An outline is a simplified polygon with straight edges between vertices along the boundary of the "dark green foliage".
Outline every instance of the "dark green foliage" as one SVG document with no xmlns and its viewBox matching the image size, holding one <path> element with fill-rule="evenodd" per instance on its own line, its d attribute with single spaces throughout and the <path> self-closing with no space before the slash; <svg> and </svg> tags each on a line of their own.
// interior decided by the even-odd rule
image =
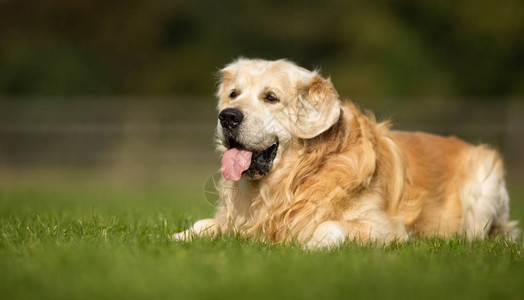
<svg viewBox="0 0 524 300">
<path fill-rule="evenodd" d="M 110 1 L 40 1 L 0 1 L 0 93 L 30 95 L 119 94 L 211 94 L 214 90 L 215 71 L 238 56 L 268 58 L 288 58 L 308 68 L 321 67 L 325 75 L 330 75 L 343 96 L 354 97 L 503 96 L 524 95 L 524 3 L 519 0 L 492 1 L 488 0 L 430 1 L 296 1 L 151 1 L 133 2 L 120 0 Z"/>
</svg>

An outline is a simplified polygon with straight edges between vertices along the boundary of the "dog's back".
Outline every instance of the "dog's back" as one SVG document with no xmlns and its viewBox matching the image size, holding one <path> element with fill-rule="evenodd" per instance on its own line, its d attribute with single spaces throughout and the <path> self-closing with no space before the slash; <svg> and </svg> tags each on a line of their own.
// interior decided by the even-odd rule
<svg viewBox="0 0 524 300">
<path fill-rule="evenodd" d="M 445 236 L 453 235 L 458 232 L 464 233 L 470 238 L 484 238 L 491 233 L 509 234 L 513 238 L 517 237 L 519 233 L 515 222 L 509 222 L 509 198 L 505 187 L 503 163 L 497 152 L 485 146 L 474 146 L 454 137 L 445 137 L 424 133 L 413 133 L 397 131 L 392 131 L 392 136 L 404 154 L 406 162 L 406 179 L 405 192 L 402 203 L 398 206 L 398 214 L 404 218 L 406 226 L 412 231 L 425 235 L 437 234 Z"/>
</svg>

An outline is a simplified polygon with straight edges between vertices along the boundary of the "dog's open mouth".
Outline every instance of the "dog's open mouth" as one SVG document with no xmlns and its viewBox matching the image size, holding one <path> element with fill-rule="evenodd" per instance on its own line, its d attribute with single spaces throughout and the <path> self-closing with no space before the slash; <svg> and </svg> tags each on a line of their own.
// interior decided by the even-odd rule
<svg viewBox="0 0 524 300">
<path fill-rule="evenodd" d="M 238 181 L 243 174 L 253 179 L 266 175 L 270 169 L 277 152 L 279 144 L 278 141 L 265 150 L 260 152 L 247 150 L 240 145 L 236 144 L 226 150 L 222 158 L 222 164 L 221 171 L 225 179 Z"/>
</svg>

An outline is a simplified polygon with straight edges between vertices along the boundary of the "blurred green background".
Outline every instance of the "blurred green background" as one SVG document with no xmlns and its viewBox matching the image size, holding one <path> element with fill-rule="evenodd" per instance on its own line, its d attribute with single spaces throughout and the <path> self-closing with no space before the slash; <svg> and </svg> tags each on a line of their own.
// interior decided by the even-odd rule
<svg viewBox="0 0 524 300">
<path fill-rule="evenodd" d="M 51 0 L 45 1 L 0 1 L 0 93 L 23 95 L 152 95 L 210 95 L 214 90 L 214 71 L 238 56 L 291 59 L 307 68 L 321 67 L 325 73 L 331 75 L 342 94 L 354 97 L 374 98 L 379 97 L 524 96 L 524 2 L 519 0 L 397 1 L 229 1 L 204 0 L 200 1 L 129 1 Z"/>
<path fill-rule="evenodd" d="M 524 175 L 523 143 L 524 123 L 524 4 L 521 0 L 387 1 L 182 1 L 2 0 L 0 4 L 0 179 L 2 184 L 42 184 L 46 182 L 121 185 L 189 185 L 200 187 L 217 171 L 219 158 L 213 151 L 213 133 L 216 122 L 214 95 L 217 70 L 239 56 L 273 59 L 288 58 L 307 68 L 320 68 L 323 75 L 331 77 L 340 94 L 375 112 L 379 119 L 391 118 L 398 129 L 430 131 L 441 134 L 454 134 L 473 143 L 486 142 L 501 150 L 507 160 L 510 184 L 518 187 Z"/>
</svg>

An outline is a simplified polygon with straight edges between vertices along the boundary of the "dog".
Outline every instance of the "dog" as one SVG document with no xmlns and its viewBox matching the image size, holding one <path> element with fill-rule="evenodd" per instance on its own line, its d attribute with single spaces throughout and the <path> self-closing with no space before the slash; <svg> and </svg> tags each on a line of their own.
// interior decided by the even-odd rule
<svg viewBox="0 0 524 300">
<path fill-rule="evenodd" d="M 509 197 L 505 186 L 503 162 L 499 154 L 485 145 L 473 146 L 455 137 L 443 137 L 426 133 L 394 131 L 388 122 L 377 122 L 372 115 L 363 113 L 351 102 L 342 103 L 331 81 L 322 77 L 317 71 L 310 71 L 286 60 L 238 59 L 221 70 L 218 97 L 217 149 L 222 153 L 222 173 L 224 178 L 219 189 L 220 203 L 214 218 L 198 221 L 188 230 L 172 235 L 175 240 L 188 240 L 196 235 L 213 236 L 219 233 L 234 232 L 241 235 L 275 243 L 296 242 L 308 248 L 336 247 L 348 239 L 364 243 L 384 243 L 405 241 L 412 237 L 463 237 L 482 240 L 489 236 L 502 235 L 512 239 L 521 237 L 517 221 L 509 221 Z"/>
</svg>

